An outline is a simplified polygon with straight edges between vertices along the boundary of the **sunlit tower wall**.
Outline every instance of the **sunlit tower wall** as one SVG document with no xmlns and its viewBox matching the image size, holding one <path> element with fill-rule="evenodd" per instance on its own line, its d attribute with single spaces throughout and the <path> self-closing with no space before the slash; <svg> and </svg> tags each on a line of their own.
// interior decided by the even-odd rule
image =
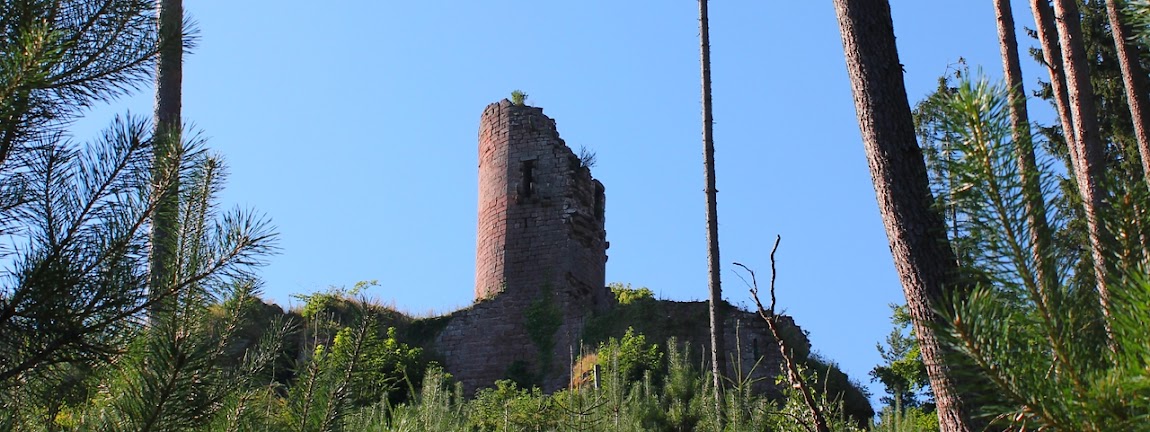
<svg viewBox="0 0 1150 432">
<path fill-rule="evenodd" d="M 479 135 L 479 189 L 475 296 L 477 301 L 510 295 L 527 303 L 541 294 L 554 294 L 565 308 L 598 308 L 606 305 L 605 272 L 607 242 L 605 236 L 605 191 L 602 183 L 592 177 L 589 167 L 560 138 L 554 120 L 544 115 L 542 108 L 516 105 L 506 99 L 487 107 L 482 114 Z"/>
<path fill-rule="evenodd" d="M 468 395 L 506 378 L 537 386 L 550 393 L 570 385 L 573 361 L 582 353 L 583 330 L 591 313 L 612 307 L 613 296 L 605 286 L 606 242 L 604 185 L 592 177 L 590 169 L 561 139 L 554 123 L 539 107 L 519 106 L 505 100 L 486 106 L 481 117 L 478 140 L 478 207 L 475 303 L 432 321 L 442 325 L 428 346 L 442 359 L 445 370 L 456 378 Z M 768 387 L 781 362 L 776 343 L 762 320 L 752 313 L 740 312 L 727 315 L 725 352 L 742 356 L 732 366 L 743 366 L 742 376 L 755 377 L 755 382 Z M 706 303 L 659 301 L 657 324 L 672 330 L 682 342 L 705 349 L 710 339 L 705 325 L 681 325 L 684 317 L 706 317 Z M 792 333 L 806 343 L 805 335 L 786 317 L 782 317 Z"/>
</svg>

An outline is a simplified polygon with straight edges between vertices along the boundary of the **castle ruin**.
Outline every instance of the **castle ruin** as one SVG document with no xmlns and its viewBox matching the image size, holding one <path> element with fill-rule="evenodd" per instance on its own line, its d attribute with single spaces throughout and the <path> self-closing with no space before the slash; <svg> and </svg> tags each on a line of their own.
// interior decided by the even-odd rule
<svg viewBox="0 0 1150 432">
<path fill-rule="evenodd" d="M 470 391 L 510 376 L 537 382 L 550 391 L 566 385 L 573 355 L 578 355 L 583 323 L 592 311 L 607 309 L 614 298 L 605 286 L 606 241 L 604 185 L 592 177 L 588 166 L 560 139 L 555 122 L 544 114 L 541 108 L 514 104 L 505 99 L 486 107 L 481 117 L 479 133 L 479 191 L 476 257 L 475 305 L 450 315 L 450 321 L 434 341 L 438 352 L 448 359 L 446 368 Z M 462 356 L 471 357 L 472 361 L 449 361 Z"/>
<path fill-rule="evenodd" d="M 533 290 L 548 286 L 569 301 L 589 305 L 601 304 L 604 300 L 606 250 L 608 246 L 604 227 L 605 209 L 605 190 L 603 185 L 592 177 L 589 169 L 559 137 L 554 120 L 544 115 L 541 108 L 515 105 L 506 99 L 486 107 L 481 119 L 479 135 L 479 179 L 475 298 L 479 301 L 499 295 L 534 295 Z"/>
<path fill-rule="evenodd" d="M 592 177 L 589 167 L 561 140 L 554 120 L 543 114 L 542 108 L 514 104 L 507 99 L 487 106 L 481 116 L 478 140 L 478 212 L 474 293 L 475 304 L 444 316 L 429 319 L 438 323 L 428 346 L 443 362 L 445 368 L 469 394 L 503 379 L 512 379 L 526 386 L 538 385 L 547 393 L 569 386 L 576 357 L 596 349 L 598 340 L 584 340 L 592 322 L 601 331 L 605 322 L 617 332 L 630 327 L 653 336 L 652 342 L 660 344 L 672 337 L 696 355 L 709 351 L 708 302 L 683 302 L 651 299 L 644 305 L 619 305 L 605 283 L 606 242 L 605 219 L 605 187 Z M 777 342 L 760 316 L 725 304 L 724 352 L 730 359 L 727 373 L 753 382 L 752 389 L 780 398 L 783 390 L 772 379 L 779 371 L 783 361 Z M 780 327 L 797 359 L 807 359 L 811 346 L 805 334 L 789 316 L 778 316 Z M 867 416 L 870 409 L 868 404 L 860 411 Z M 867 403 L 861 393 L 853 398 Z M 844 374 L 836 382 L 847 383 Z"/>
<path fill-rule="evenodd" d="M 605 266 L 607 259 L 605 187 L 592 176 L 587 161 L 582 160 L 561 140 L 554 121 L 542 113 L 542 108 L 518 105 L 505 100 L 486 106 L 481 117 L 478 141 L 478 196 L 474 304 L 442 316 L 412 318 L 386 308 L 374 309 L 381 338 L 397 327 L 406 341 L 421 348 L 459 382 L 468 396 L 508 378 L 525 388 L 537 386 L 547 393 L 586 383 L 588 360 L 601 343 L 632 330 L 658 345 L 675 340 L 677 351 L 688 356 L 693 364 L 703 364 L 710 349 L 709 302 L 662 300 L 648 297 L 620 304 L 605 283 Z M 775 382 L 784 360 L 779 344 L 761 316 L 720 301 L 725 316 L 723 353 L 729 358 L 727 375 L 772 398 L 781 398 L 786 387 Z M 811 355 L 811 342 L 790 316 L 778 315 L 778 328 L 794 358 L 814 371 L 825 371 L 819 388 L 843 396 L 847 409 L 864 422 L 874 414 L 865 395 L 841 372 Z M 328 344 L 306 325 L 285 344 L 299 364 L 304 364 L 319 344 Z M 342 323 L 355 321 L 347 314 L 358 307 L 347 299 L 327 305 L 325 311 Z M 279 314 L 289 320 L 309 318 L 265 304 L 260 316 Z M 261 334 L 259 320 L 250 322 L 244 334 Z M 261 337 L 250 337 L 248 347 Z"/>
</svg>

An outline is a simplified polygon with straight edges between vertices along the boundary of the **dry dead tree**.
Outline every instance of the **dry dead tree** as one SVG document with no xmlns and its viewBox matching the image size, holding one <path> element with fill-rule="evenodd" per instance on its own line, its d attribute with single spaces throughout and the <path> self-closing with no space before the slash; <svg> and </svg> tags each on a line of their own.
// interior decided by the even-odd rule
<svg viewBox="0 0 1150 432">
<path fill-rule="evenodd" d="M 831 432 L 827 422 L 813 395 L 812 391 L 804 379 L 792 355 L 793 350 L 782 336 L 778 329 L 777 315 L 775 313 L 776 300 L 775 289 L 775 282 L 777 273 L 775 255 L 782 237 L 778 235 L 770 255 L 771 269 L 770 292 L 770 307 L 765 309 L 759 298 L 757 282 L 754 271 L 744 265 L 737 262 L 733 263 L 747 271 L 751 275 L 750 292 L 757 307 L 757 311 L 767 324 L 772 335 L 775 339 L 783 358 L 788 380 L 793 387 L 799 390 L 809 411 L 816 432 Z"/>
</svg>

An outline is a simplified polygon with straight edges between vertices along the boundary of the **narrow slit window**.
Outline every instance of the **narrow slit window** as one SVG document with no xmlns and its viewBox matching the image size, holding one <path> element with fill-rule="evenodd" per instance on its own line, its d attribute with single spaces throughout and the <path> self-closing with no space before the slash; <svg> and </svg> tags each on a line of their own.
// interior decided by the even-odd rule
<svg viewBox="0 0 1150 432">
<path fill-rule="evenodd" d="M 522 161 L 521 171 L 522 175 L 522 181 L 520 187 L 520 192 L 523 197 L 532 197 L 534 190 L 534 180 L 533 176 L 534 164 L 535 160 Z"/>
</svg>

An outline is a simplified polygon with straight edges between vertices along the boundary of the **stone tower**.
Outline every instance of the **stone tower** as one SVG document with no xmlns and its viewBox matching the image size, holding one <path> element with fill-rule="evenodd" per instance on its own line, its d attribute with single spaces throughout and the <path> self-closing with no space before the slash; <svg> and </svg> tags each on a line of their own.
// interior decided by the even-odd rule
<svg viewBox="0 0 1150 432">
<path fill-rule="evenodd" d="M 502 379 L 512 379 L 528 387 L 536 385 L 549 392 L 569 386 L 574 357 L 580 355 L 584 327 L 592 313 L 614 307 L 614 296 L 605 286 L 606 249 L 604 187 L 558 135 L 555 122 L 538 107 L 520 106 L 505 100 L 487 106 L 481 116 L 478 140 L 478 208 L 475 303 L 447 315 L 422 321 L 422 330 L 435 335 L 428 345 L 469 395 Z M 743 367 L 741 376 L 756 377 L 756 389 L 778 393 L 772 378 L 782 361 L 775 341 L 758 314 L 733 310 L 726 314 L 726 353 L 741 355 L 730 367 Z M 700 346 L 708 353 L 707 303 L 655 301 L 635 327 L 669 331 L 687 346 Z M 783 326 L 795 336 L 800 350 L 810 351 L 809 341 L 788 317 L 781 317 Z"/>
<path fill-rule="evenodd" d="M 475 303 L 446 317 L 432 344 L 445 361 L 445 369 L 460 381 L 468 394 L 506 377 L 553 392 L 568 385 L 572 357 L 579 354 L 583 328 L 590 312 L 610 307 L 613 297 L 605 285 L 606 242 L 604 225 L 605 209 L 604 187 L 559 136 L 554 121 L 543 114 L 541 108 L 515 105 L 506 99 L 486 107 L 481 118 L 479 134 L 479 193 L 476 266 Z"/>
<path fill-rule="evenodd" d="M 539 289 L 548 289 L 563 296 L 569 306 L 597 307 L 604 304 L 605 269 L 607 244 L 604 230 L 605 202 L 604 187 L 559 136 L 554 120 L 544 115 L 541 108 L 515 105 L 506 99 L 487 107 L 482 115 L 479 133 L 479 191 L 475 295 L 477 301 L 503 295 L 534 297 Z"/>
</svg>

